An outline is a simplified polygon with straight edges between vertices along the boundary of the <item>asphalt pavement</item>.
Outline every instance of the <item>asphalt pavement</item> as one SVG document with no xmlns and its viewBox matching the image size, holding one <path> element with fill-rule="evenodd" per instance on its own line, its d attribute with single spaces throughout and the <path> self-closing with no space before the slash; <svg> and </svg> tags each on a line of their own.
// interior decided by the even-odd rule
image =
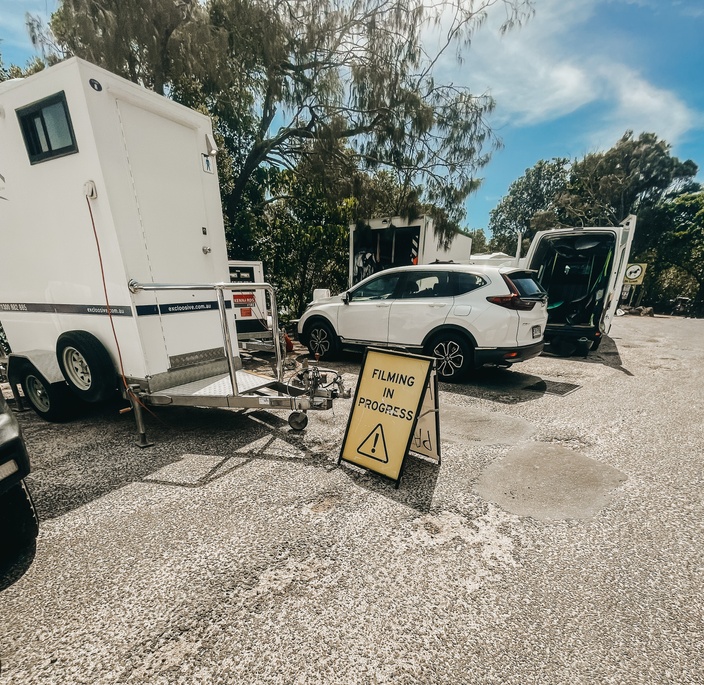
<svg viewBox="0 0 704 685">
<path fill-rule="evenodd" d="M 409 456 L 399 489 L 384 479 L 336 461 L 352 400 L 338 400 L 333 411 L 312 413 L 306 431 L 293 433 L 282 412 L 163 408 L 146 417 L 151 449 L 137 448 L 133 418 L 110 407 L 68 424 L 46 424 L 31 413 L 19 414 L 35 470 L 27 480 L 41 518 L 38 543 L 0 576 L 0 684 L 365 684 L 704 684 L 703 462 L 704 438 L 704 321 L 678 318 L 618 317 L 598 352 L 567 359 L 546 354 L 507 370 L 483 369 L 468 384 L 440 386 L 441 466 Z M 362 357 L 350 354 L 334 365 L 353 388 Z"/>
</svg>

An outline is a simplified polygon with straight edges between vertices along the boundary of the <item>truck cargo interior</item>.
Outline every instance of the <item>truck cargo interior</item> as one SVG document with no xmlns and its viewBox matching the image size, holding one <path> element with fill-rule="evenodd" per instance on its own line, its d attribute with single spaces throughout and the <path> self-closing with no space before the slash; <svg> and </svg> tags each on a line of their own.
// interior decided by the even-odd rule
<svg viewBox="0 0 704 685">
<path fill-rule="evenodd" d="M 548 312 L 548 324 L 596 325 L 603 311 L 613 264 L 616 241 L 613 233 L 598 233 L 590 232 L 589 235 L 560 235 L 543 239 L 530 266 L 538 271 L 538 279 L 549 295 Z"/>
</svg>

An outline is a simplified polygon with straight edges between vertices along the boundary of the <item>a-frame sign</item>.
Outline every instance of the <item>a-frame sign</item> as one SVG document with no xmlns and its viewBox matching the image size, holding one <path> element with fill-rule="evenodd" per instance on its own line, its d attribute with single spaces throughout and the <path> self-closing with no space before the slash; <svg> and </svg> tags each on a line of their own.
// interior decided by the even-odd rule
<svg viewBox="0 0 704 685">
<path fill-rule="evenodd" d="M 368 348 L 365 353 L 338 462 L 346 461 L 378 473 L 394 481 L 398 487 L 406 457 L 410 450 L 440 464 L 438 397 L 434 358 L 373 348 Z"/>
</svg>

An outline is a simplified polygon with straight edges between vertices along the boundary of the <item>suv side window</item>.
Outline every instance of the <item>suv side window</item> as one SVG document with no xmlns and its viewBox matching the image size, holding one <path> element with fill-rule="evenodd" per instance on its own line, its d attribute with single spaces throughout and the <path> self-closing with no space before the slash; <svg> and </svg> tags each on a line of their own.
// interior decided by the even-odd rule
<svg viewBox="0 0 704 685">
<path fill-rule="evenodd" d="M 350 301 L 360 301 L 380 299 L 387 299 L 391 297 L 396 289 L 400 278 L 400 273 L 382 275 L 373 279 L 361 286 L 350 292 Z"/>
<path fill-rule="evenodd" d="M 482 277 L 476 274 L 461 272 L 455 272 L 455 294 L 460 295 L 464 294 L 480 287 L 486 284 L 486 280 Z"/>
<path fill-rule="evenodd" d="M 448 272 L 440 271 L 433 271 L 431 272 L 410 272 L 406 273 L 399 297 L 403 299 L 451 297 L 452 291 Z"/>
</svg>

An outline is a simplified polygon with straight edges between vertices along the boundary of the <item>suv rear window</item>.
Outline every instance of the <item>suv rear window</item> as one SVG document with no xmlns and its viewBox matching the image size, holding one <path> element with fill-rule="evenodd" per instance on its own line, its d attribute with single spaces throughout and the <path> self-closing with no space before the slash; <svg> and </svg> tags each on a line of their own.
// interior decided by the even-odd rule
<svg viewBox="0 0 704 685">
<path fill-rule="evenodd" d="M 531 272 L 515 272 L 507 275 L 507 277 L 514 285 L 520 296 L 527 299 L 546 296 L 546 292 L 536 279 L 535 275 Z"/>
</svg>

